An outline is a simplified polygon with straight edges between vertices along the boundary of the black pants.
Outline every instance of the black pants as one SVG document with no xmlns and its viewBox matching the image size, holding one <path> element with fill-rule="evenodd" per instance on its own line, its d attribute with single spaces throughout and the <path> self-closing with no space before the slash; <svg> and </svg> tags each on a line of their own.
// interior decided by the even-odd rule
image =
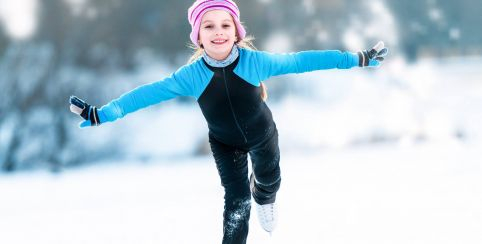
<svg viewBox="0 0 482 244">
<path fill-rule="evenodd" d="M 254 189 L 252 194 L 255 201 L 259 204 L 273 203 L 281 182 L 279 162 L 280 158 L 280 154 L 278 144 L 278 134 L 276 129 L 260 141 L 251 143 L 241 146 L 233 146 L 225 144 L 217 140 L 210 134 L 209 140 L 220 178 L 225 191 L 224 199 L 223 228 L 223 244 L 239 244 L 246 243 L 249 227 L 249 223 L 251 204 L 251 194 L 249 184 L 247 155 L 249 154 L 251 159 L 253 171 L 256 181 Z"/>
</svg>

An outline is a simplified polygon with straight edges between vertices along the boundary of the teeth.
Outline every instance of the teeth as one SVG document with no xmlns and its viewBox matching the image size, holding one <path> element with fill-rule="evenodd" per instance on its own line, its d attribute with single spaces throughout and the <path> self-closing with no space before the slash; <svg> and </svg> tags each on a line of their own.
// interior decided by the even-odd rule
<svg viewBox="0 0 482 244">
<path fill-rule="evenodd" d="M 226 42 L 226 40 L 222 40 L 224 41 L 213 41 L 213 43 L 220 44 Z"/>
</svg>

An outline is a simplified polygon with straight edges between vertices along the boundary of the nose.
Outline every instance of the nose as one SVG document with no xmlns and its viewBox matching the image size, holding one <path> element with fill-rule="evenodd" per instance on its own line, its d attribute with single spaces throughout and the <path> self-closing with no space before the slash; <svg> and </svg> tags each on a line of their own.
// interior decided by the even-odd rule
<svg viewBox="0 0 482 244">
<path fill-rule="evenodd" d="M 216 28 L 215 31 L 215 35 L 218 36 L 222 36 L 223 35 L 223 31 L 222 28 Z"/>
</svg>

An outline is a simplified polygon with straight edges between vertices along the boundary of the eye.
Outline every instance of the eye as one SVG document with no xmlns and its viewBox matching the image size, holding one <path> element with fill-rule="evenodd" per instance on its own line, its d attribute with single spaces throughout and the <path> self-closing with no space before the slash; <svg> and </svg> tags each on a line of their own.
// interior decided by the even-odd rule
<svg viewBox="0 0 482 244">
<path fill-rule="evenodd" d="M 210 29 L 214 26 L 210 25 L 208 25 L 203 28 Z"/>
<path fill-rule="evenodd" d="M 228 24 L 223 24 L 223 28 L 228 28 L 232 26 Z"/>
</svg>

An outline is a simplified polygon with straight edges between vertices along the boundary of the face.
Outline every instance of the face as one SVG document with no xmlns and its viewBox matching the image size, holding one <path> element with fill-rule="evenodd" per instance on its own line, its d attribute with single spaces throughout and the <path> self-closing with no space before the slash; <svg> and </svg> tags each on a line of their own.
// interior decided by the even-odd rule
<svg viewBox="0 0 482 244">
<path fill-rule="evenodd" d="M 212 58 L 219 60 L 223 60 L 229 55 L 236 40 L 236 28 L 233 20 L 231 15 L 225 11 L 221 10 L 213 10 L 204 14 L 201 22 L 199 34 L 199 41 L 203 46 L 206 53 Z"/>
</svg>

